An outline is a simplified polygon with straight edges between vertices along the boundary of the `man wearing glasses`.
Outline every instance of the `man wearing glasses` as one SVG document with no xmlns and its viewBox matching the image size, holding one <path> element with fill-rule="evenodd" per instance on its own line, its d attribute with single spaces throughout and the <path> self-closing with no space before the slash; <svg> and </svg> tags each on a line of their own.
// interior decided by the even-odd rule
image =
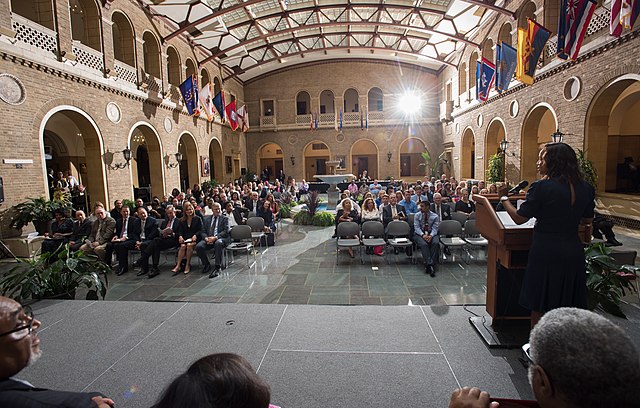
<svg viewBox="0 0 640 408">
<path fill-rule="evenodd" d="M 41 322 L 34 318 L 32 311 L 29 307 L 23 307 L 12 299 L 0 296 L 0 407 L 30 408 L 41 407 L 76 407 L 109 408 L 114 406 L 114 402 L 110 399 L 102 396 L 98 393 L 83 393 L 51 390 L 36 387 L 25 381 L 15 378 L 20 371 L 37 360 L 42 355 L 39 347 L 40 341 L 37 335 L 37 330 L 41 326 Z"/>
</svg>

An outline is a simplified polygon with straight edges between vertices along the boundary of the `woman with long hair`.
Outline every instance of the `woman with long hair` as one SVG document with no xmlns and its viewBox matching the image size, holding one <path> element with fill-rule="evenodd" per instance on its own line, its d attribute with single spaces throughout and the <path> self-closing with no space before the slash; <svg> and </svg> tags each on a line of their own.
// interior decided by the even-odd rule
<svg viewBox="0 0 640 408">
<path fill-rule="evenodd" d="M 347 197 L 342 200 L 341 204 L 342 208 L 337 211 L 336 218 L 336 226 L 342 222 L 352 222 L 359 223 L 359 218 L 358 213 L 353 207 L 351 199 Z M 353 259 L 355 256 L 352 249 L 348 247 L 348 252 Z M 348 238 L 355 238 L 353 237 L 345 237 Z"/>
<path fill-rule="evenodd" d="M 564 143 L 547 143 L 538 155 L 537 167 L 542 179 L 531 184 L 527 193 L 525 202 L 516 210 L 507 197 L 501 197 L 502 204 L 513 220 L 518 224 L 524 223 L 534 216 L 536 220 L 533 239 L 520 296 L 520 304 L 531 311 L 531 326 L 535 325 L 544 313 L 552 309 L 565 306 L 587 308 L 587 293 L 585 263 L 583 246 L 578 233 L 579 224 L 590 226 L 594 215 L 595 190 L 583 179 L 575 152 L 570 146 Z"/>
<path fill-rule="evenodd" d="M 195 208 L 188 200 L 183 207 L 183 215 L 181 219 L 180 218 L 178 237 L 179 249 L 177 257 L 177 265 L 171 270 L 174 276 L 178 274 L 180 270 L 182 261 L 186 257 L 186 265 L 184 270 L 184 274 L 188 274 L 190 271 L 190 261 L 195 247 L 201 238 L 201 233 L 203 225 L 200 217 L 195 214 Z"/>
</svg>

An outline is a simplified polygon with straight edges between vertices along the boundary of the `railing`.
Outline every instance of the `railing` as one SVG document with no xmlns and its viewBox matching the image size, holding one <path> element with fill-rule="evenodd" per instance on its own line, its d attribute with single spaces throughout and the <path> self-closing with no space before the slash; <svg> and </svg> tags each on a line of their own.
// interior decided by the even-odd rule
<svg viewBox="0 0 640 408">
<path fill-rule="evenodd" d="M 145 73 L 144 76 L 144 82 L 147 86 L 147 90 L 150 91 L 160 93 L 162 89 L 162 80 L 155 77 L 149 74 Z"/>
<path fill-rule="evenodd" d="M 103 54 L 84 44 L 78 41 L 74 40 L 72 46 L 72 51 L 76 57 L 77 60 L 80 64 L 99 71 L 102 72 L 104 71 L 104 65 Z"/>
<path fill-rule="evenodd" d="M 310 126 L 311 120 L 311 114 L 304 114 L 300 115 L 296 115 L 295 122 L 296 125 L 301 126 Z"/>
<path fill-rule="evenodd" d="M 329 113 L 321 113 L 319 119 L 319 125 L 322 127 L 333 127 L 335 124 L 336 119 L 336 115 L 334 111 Z"/>
<path fill-rule="evenodd" d="M 369 111 L 368 114 L 368 119 L 369 125 L 374 124 L 380 124 L 384 122 L 384 111 Z"/>
<path fill-rule="evenodd" d="M 275 127 L 276 123 L 276 121 L 275 116 L 261 116 L 260 119 L 260 127 L 267 128 L 271 128 Z"/>
<path fill-rule="evenodd" d="M 137 78 L 136 69 L 121 61 L 115 60 L 114 63 L 114 67 L 117 77 L 126 81 L 134 84 L 137 82 Z"/>
<path fill-rule="evenodd" d="M 359 127 L 361 118 L 361 113 L 359 112 L 345 112 L 343 115 L 343 125 L 353 125 L 357 124 Z"/>
<path fill-rule="evenodd" d="M 12 12 L 12 29 L 16 34 L 15 38 L 21 42 L 26 44 L 52 53 L 55 55 L 57 54 L 57 43 L 56 32 Z"/>
<path fill-rule="evenodd" d="M 170 99 L 179 101 L 180 100 L 182 96 L 180 91 L 178 87 L 174 85 L 170 84 L 169 95 L 168 95 Z"/>
</svg>

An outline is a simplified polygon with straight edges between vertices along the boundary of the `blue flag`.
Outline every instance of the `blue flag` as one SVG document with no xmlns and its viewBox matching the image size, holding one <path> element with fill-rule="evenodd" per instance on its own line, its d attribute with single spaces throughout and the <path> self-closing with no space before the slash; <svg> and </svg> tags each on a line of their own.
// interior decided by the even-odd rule
<svg viewBox="0 0 640 408">
<path fill-rule="evenodd" d="M 561 7 L 559 15 L 558 32 L 557 55 L 560 59 L 565 59 L 569 58 L 573 60 L 577 59 L 578 54 L 592 17 L 597 5 L 595 0 L 561 0 Z"/>
<path fill-rule="evenodd" d="M 498 86 L 498 85 L 500 81 L 500 76 L 501 72 L 500 68 L 501 62 L 500 64 L 501 58 L 501 42 L 500 42 L 496 44 L 496 60 L 495 64 L 496 70 L 496 76 L 495 85 L 496 91 L 499 91 Z"/>
<path fill-rule="evenodd" d="M 496 66 L 497 77 L 496 82 L 496 90 L 500 93 L 508 89 L 510 83 L 517 66 L 517 50 L 508 44 L 500 43 L 500 62 L 498 66 Z"/>
<path fill-rule="evenodd" d="M 224 123 L 224 115 L 225 103 L 224 94 L 222 90 L 213 98 L 213 103 L 217 111 L 220 116 L 222 122 Z"/>
<path fill-rule="evenodd" d="M 478 100 L 483 101 L 483 102 L 487 100 L 495 78 L 495 65 L 491 62 L 484 58 L 483 57 L 480 68 L 479 83 L 478 96 Z"/>
<path fill-rule="evenodd" d="M 340 108 L 339 121 L 339 130 L 341 131 L 343 128 L 343 110 L 344 109 Z"/>
<path fill-rule="evenodd" d="M 475 77 L 476 82 L 475 91 L 476 100 L 479 100 L 480 77 L 481 66 L 481 62 L 479 61 L 477 61 L 476 72 L 476 79 Z"/>
<path fill-rule="evenodd" d="M 198 102 L 198 90 L 197 81 L 195 76 L 189 76 L 179 87 L 179 88 L 189 114 L 193 116 L 199 115 Z"/>
</svg>

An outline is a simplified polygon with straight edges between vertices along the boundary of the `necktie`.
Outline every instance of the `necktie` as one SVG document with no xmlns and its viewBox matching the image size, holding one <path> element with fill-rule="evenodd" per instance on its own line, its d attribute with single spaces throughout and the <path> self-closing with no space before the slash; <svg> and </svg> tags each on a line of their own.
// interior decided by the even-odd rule
<svg viewBox="0 0 640 408">
<path fill-rule="evenodd" d="M 437 209 L 437 213 L 440 219 L 442 220 L 442 217 L 441 208 L 438 204 Z"/>
<path fill-rule="evenodd" d="M 424 220 L 423 231 L 425 234 L 430 235 L 429 227 L 429 223 L 428 222 L 429 218 L 428 213 L 423 213 Z"/>
<path fill-rule="evenodd" d="M 391 206 L 392 217 L 395 217 L 397 214 L 397 210 L 396 206 L 391 205 L 393 206 Z"/>
<path fill-rule="evenodd" d="M 213 221 L 212 223 L 211 234 L 212 236 L 216 236 L 217 234 L 217 227 L 218 217 L 216 216 Z"/>
<path fill-rule="evenodd" d="M 121 234 L 121 238 L 126 238 L 127 236 L 127 228 L 128 218 L 124 218 L 126 219 L 123 219 L 123 226 Z"/>
<path fill-rule="evenodd" d="M 146 220 L 143 220 L 141 224 L 141 239 L 145 239 L 145 224 Z"/>
</svg>

